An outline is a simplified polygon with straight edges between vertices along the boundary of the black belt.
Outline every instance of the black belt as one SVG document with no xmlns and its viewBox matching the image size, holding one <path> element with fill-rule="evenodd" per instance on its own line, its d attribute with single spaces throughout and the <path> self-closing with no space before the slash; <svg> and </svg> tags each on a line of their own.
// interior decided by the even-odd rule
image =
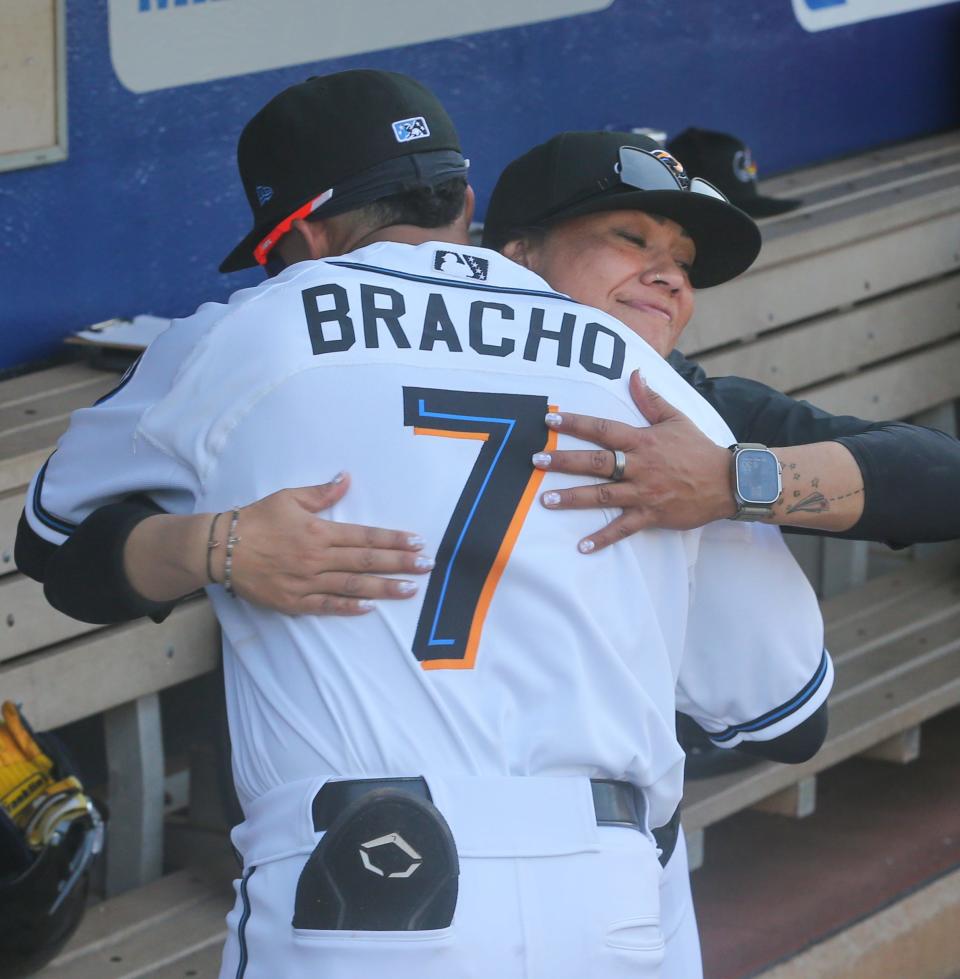
<svg viewBox="0 0 960 979">
<path fill-rule="evenodd" d="M 424 777 L 405 777 L 336 781 L 327 782 L 314 797 L 312 810 L 315 831 L 325 831 L 342 810 L 372 790 L 387 788 L 404 791 L 432 802 L 430 791 Z M 646 801 L 642 792 L 630 783 L 618 780 L 590 779 L 597 824 L 601 826 L 623 826 L 643 832 L 646 827 Z"/>
<path fill-rule="evenodd" d="M 432 802 L 428 785 L 422 776 L 412 777 L 384 778 L 332 781 L 325 783 L 314 797 L 312 808 L 314 828 L 317 832 L 325 831 L 342 810 L 372 790 L 387 788 L 401 790 Z M 646 800 L 641 790 L 630 783 L 622 780 L 590 779 L 597 824 L 601 826 L 622 826 L 644 832 L 646 827 Z M 652 831 L 660 852 L 660 865 L 665 866 L 675 847 L 679 826 L 679 806 L 668 823 Z"/>
</svg>

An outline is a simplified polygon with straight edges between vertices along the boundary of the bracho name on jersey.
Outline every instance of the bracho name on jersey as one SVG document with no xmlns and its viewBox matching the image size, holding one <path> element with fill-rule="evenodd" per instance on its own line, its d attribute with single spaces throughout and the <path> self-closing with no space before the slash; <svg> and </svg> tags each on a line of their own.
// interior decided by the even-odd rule
<svg viewBox="0 0 960 979">
<path fill-rule="evenodd" d="M 612 327 L 589 318 L 597 312 L 559 297 L 538 303 L 526 294 L 513 303 L 490 299 L 451 300 L 438 290 L 429 292 L 424 306 L 419 295 L 416 300 L 417 313 L 409 309 L 404 293 L 386 286 L 363 283 L 348 288 L 334 282 L 303 289 L 302 297 L 313 354 L 320 356 L 348 350 L 358 343 L 371 350 L 389 342 L 399 349 L 461 353 L 467 348 L 485 357 L 512 358 L 569 368 L 574 362 L 587 372 L 615 381 L 623 376 L 626 347 L 623 337 Z"/>
</svg>

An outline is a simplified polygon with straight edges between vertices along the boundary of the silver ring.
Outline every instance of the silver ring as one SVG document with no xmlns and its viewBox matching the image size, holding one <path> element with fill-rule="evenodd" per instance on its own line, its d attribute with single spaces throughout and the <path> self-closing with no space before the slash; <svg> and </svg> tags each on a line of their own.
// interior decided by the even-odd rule
<svg viewBox="0 0 960 979">
<path fill-rule="evenodd" d="M 626 463 L 626 456 L 624 452 L 620 450 L 612 450 L 614 455 L 614 465 L 613 470 L 609 478 L 613 481 L 619 481 L 623 479 Z"/>
</svg>

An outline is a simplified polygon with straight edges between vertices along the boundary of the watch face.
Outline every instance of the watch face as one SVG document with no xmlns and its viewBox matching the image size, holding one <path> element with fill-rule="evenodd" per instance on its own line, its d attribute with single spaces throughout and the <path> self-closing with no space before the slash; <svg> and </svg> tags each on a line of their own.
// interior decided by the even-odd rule
<svg viewBox="0 0 960 979">
<path fill-rule="evenodd" d="M 781 490 L 779 475 L 779 464 L 774 454 L 768 450 L 745 449 L 738 452 L 736 470 L 737 492 L 745 504 L 769 505 L 775 503 L 779 497 Z"/>
</svg>

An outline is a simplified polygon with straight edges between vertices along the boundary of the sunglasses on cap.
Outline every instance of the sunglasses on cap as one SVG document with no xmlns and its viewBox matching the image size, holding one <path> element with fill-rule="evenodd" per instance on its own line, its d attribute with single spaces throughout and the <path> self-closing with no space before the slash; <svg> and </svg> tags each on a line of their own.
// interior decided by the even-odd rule
<svg viewBox="0 0 960 979">
<path fill-rule="evenodd" d="M 312 199 L 278 223 L 254 248 L 253 255 L 257 263 L 262 266 L 266 266 L 271 252 L 276 245 L 291 229 L 294 221 L 306 218 L 330 199 L 333 193 L 331 188 Z"/>
<path fill-rule="evenodd" d="M 679 162 L 665 150 L 647 150 L 631 146 L 620 146 L 619 158 L 613 169 L 621 184 L 644 191 L 683 191 L 704 195 L 728 203 L 727 197 L 709 182 L 699 177 L 690 179 Z"/>
<path fill-rule="evenodd" d="M 629 189 L 651 192 L 667 191 L 691 193 L 729 203 L 725 195 L 703 178 L 689 178 L 678 160 L 662 149 L 648 150 L 629 145 L 621 145 L 618 150 L 618 159 L 604 177 L 593 178 L 588 186 L 581 186 L 573 196 L 554 203 L 548 211 L 538 216 L 538 221 L 547 221 L 589 201 L 617 189 Z"/>
</svg>

